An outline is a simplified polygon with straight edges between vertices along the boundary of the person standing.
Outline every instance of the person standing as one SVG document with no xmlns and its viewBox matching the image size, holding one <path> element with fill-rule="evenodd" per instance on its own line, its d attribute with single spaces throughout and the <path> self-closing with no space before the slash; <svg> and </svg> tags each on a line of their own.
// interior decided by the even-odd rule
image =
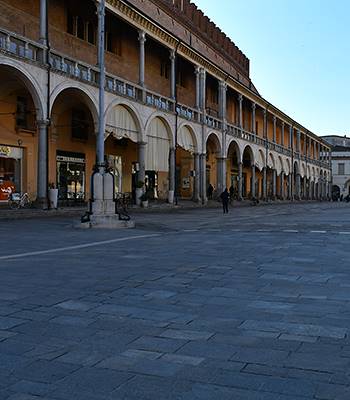
<svg viewBox="0 0 350 400">
<path fill-rule="evenodd" d="M 226 187 L 225 190 L 221 193 L 220 197 L 222 201 L 223 207 L 223 214 L 228 213 L 228 208 L 229 200 L 230 196 L 228 191 Z"/>
</svg>

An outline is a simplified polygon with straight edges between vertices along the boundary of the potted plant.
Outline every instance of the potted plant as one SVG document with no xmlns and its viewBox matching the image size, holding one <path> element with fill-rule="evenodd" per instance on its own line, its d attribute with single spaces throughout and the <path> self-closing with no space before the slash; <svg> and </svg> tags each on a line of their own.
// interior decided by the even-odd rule
<svg viewBox="0 0 350 400">
<path fill-rule="evenodd" d="M 147 193 L 147 192 L 141 195 L 139 199 L 140 199 L 141 204 L 143 208 L 147 208 L 148 206 L 149 197 Z"/>
<path fill-rule="evenodd" d="M 140 206 L 141 204 L 141 199 L 140 199 L 143 193 L 144 183 L 143 181 L 137 181 L 136 186 L 136 197 L 135 195 L 136 201 L 136 205 Z"/>
<path fill-rule="evenodd" d="M 58 201 L 58 190 L 56 187 L 55 183 L 49 183 L 48 197 L 49 199 L 49 207 L 52 209 L 57 209 Z"/>
</svg>

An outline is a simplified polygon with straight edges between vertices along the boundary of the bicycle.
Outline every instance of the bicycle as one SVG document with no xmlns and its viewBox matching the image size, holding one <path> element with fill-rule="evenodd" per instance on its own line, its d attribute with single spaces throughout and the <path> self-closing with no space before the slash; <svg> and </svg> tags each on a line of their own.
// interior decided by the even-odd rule
<svg viewBox="0 0 350 400">
<path fill-rule="evenodd" d="M 117 193 L 115 199 L 116 213 L 119 217 L 119 220 L 128 221 L 129 221 L 131 217 L 130 216 L 127 210 L 131 200 L 130 199 L 130 195 L 126 193 Z"/>
<path fill-rule="evenodd" d="M 21 195 L 20 193 L 11 193 L 8 200 L 8 204 L 10 208 L 11 209 L 30 208 L 32 205 L 32 203 L 27 192 Z"/>
</svg>

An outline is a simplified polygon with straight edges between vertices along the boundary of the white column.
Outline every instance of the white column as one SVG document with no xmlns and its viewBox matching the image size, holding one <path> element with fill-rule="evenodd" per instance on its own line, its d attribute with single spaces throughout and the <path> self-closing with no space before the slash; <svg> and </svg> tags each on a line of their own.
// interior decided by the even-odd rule
<svg viewBox="0 0 350 400">
<path fill-rule="evenodd" d="M 207 201 L 207 196 L 206 177 L 206 154 L 201 154 L 200 157 L 200 162 L 201 182 L 201 194 L 202 202 L 204 205 Z"/>
<path fill-rule="evenodd" d="M 146 150 L 146 146 L 147 144 L 143 142 L 139 142 L 141 143 L 138 143 L 138 159 L 139 167 L 138 176 L 138 180 L 144 182 L 145 180 L 145 166 Z"/>
<path fill-rule="evenodd" d="M 301 145 L 300 136 L 301 134 L 299 128 L 297 131 L 297 152 L 300 153 L 301 153 Z"/>
<path fill-rule="evenodd" d="M 44 46 L 48 45 L 47 41 L 48 31 L 48 19 L 47 21 L 48 13 L 48 0 L 40 0 L 40 41 Z"/>
<path fill-rule="evenodd" d="M 38 166 L 37 189 L 37 202 L 40 207 L 47 208 L 48 172 L 48 121 L 37 121 L 38 128 L 39 132 L 38 139 Z"/>
<path fill-rule="evenodd" d="M 292 173 L 289 173 L 288 178 L 288 199 L 291 200 L 293 199 L 292 186 L 292 180 L 293 178 Z"/>
<path fill-rule="evenodd" d="M 256 198 L 256 180 L 255 165 L 252 165 L 251 170 L 251 177 L 252 175 L 251 184 L 251 194 L 252 198 Z"/>
<path fill-rule="evenodd" d="M 296 197 L 299 201 L 300 200 L 300 196 L 301 182 L 301 177 L 299 173 L 298 173 L 296 177 Z"/>
<path fill-rule="evenodd" d="M 226 118 L 226 102 L 227 86 L 226 82 L 222 81 L 219 81 L 219 118 L 223 120 L 227 119 Z"/>
<path fill-rule="evenodd" d="M 277 127 L 277 120 L 276 116 L 273 116 L 273 142 L 276 143 L 276 139 L 277 133 L 276 135 Z"/>
<path fill-rule="evenodd" d="M 197 153 L 195 153 L 194 156 L 194 168 L 195 172 L 194 181 L 194 201 L 200 201 L 200 155 Z"/>
<path fill-rule="evenodd" d="M 280 175 L 280 196 L 282 200 L 285 200 L 285 187 L 284 185 L 285 173 L 282 171 Z"/>
<path fill-rule="evenodd" d="M 267 169 L 265 166 L 263 169 L 263 198 L 265 202 L 267 199 Z"/>
<path fill-rule="evenodd" d="M 202 112 L 205 112 L 206 108 L 206 70 L 205 72 L 204 68 L 200 68 L 200 75 L 199 73 L 200 79 L 200 91 L 199 89 L 200 96 L 199 94 L 200 102 L 200 108 Z"/>
<path fill-rule="evenodd" d="M 138 38 L 139 42 L 139 85 L 143 87 L 145 86 L 145 51 L 146 33 L 140 29 Z"/>
<path fill-rule="evenodd" d="M 313 159 L 316 159 L 316 141 L 313 141 L 314 152 L 314 156 Z"/>
<path fill-rule="evenodd" d="M 293 128 L 291 125 L 289 128 L 289 148 L 291 149 L 293 146 Z"/>
<path fill-rule="evenodd" d="M 284 146 L 284 139 L 285 127 L 285 123 L 283 120 L 281 123 L 281 145 Z"/>
<path fill-rule="evenodd" d="M 264 109 L 263 114 L 263 125 L 264 123 L 263 130 L 263 136 L 266 140 L 268 137 L 268 132 L 267 115 L 267 111 L 268 110 Z"/>
<path fill-rule="evenodd" d="M 220 195 L 226 187 L 226 158 L 217 158 L 217 186 L 218 195 Z"/>
<path fill-rule="evenodd" d="M 195 67 L 196 86 L 196 108 L 199 109 L 200 109 L 201 102 L 200 99 L 200 67 L 198 66 Z"/>
<path fill-rule="evenodd" d="M 275 169 L 273 169 L 272 172 L 272 195 L 274 201 L 276 198 L 276 186 L 277 174 Z"/>
<path fill-rule="evenodd" d="M 243 96 L 242 94 L 238 94 L 238 98 L 239 112 L 239 119 L 238 124 L 239 128 L 243 129 Z"/>
<path fill-rule="evenodd" d="M 252 103 L 252 127 L 251 132 L 253 133 L 257 133 L 256 130 L 256 103 Z"/>
<path fill-rule="evenodd" d="M 175 152 L 175 148 L 170 148 L 169 155 L 169 191 L 168 200 L 170 204 L 172 204 L 174 200 L 175 190 L 175 179 L 176 169 Z"/>
<path fill-rule="evenodd" d="M 242 162 L 238 162 L 238 200 L 242 200 L 242 182 L 243 176 L 242 171 L 243 167 Z"/>
<path fill-rule="evenodd" d="M 170 83 L 170 90 L 171 94 L 170 97 L 173 99 L 175 99 L 176 93 L 176 75 L 175 77 L 176 71 L 176 53 L 174 49 L 170 50 L 170 56 L 169 56 L 171 64 Z"/>
</svg>

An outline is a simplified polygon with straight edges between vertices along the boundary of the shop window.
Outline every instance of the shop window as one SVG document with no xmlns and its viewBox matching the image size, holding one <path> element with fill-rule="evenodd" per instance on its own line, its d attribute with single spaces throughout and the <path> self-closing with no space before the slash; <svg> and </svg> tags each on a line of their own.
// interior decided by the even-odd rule
<svg viewBox="0 0 350 400">
<path fill-rule="evenodd" d="M 16 122 L 16 126 L 19 128 L 28 129 L 28 116 L 29 112 L 28 107 L 28 99 L 25 97 L 17 97 L 17 101 Z"/>
<path fill-rule="evenodd" d="M 84 110 L 77 109 L 73 109 L 72 112 L 72 117 L 71 126 L 72 138 L 80 140 L 88 140 L 88 135 L 89 125 L 87 121 L 86 114 Z"/>
</svg>

